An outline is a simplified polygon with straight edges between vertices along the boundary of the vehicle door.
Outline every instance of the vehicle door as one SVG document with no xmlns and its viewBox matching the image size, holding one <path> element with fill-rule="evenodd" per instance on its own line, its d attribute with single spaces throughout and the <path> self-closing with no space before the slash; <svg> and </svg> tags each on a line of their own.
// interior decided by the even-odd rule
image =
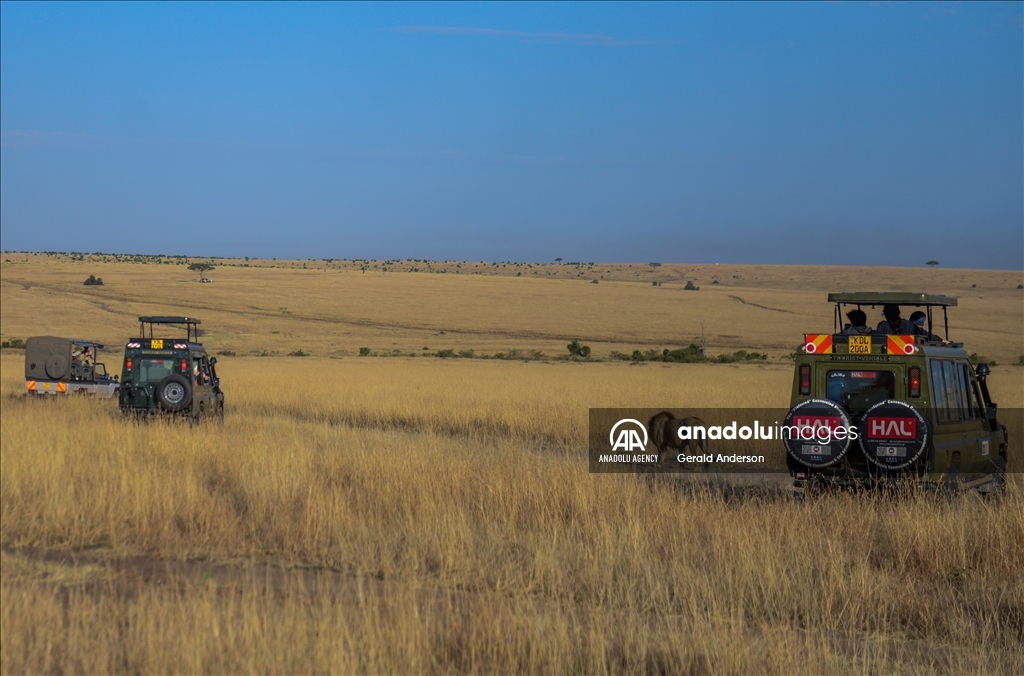
<svg viewBox="0 0 1024 676">
<path fill-rule="evenodd" d="M 209 412 L 211 410 L 212 394 L 212 379 L 208 359 L 206 355 L 202 353 L 193 353 L 193 396 L 195 400 L 195 411 Z"/>
<path fill-rule="evenodd" d="M 199 376 L 200 384 L 197 389 L 201 394 L 202 411 L 208 415 L 212 414 L 216 408 L 216 403 L 214 399 L 213 386 L 213 374 L 210 368 L 210 357 L 204 354 L 200 357 L 199 364 Z"/>
<path fill-rule="evenodd" d="M 220 406 L 223 399 L 223 393 L 220 387 L 220 381 L 216 371 L 217 357 L 209 357 L 209 368 L 211 377 L 211 381 L 214 399 L 213 403 L 216 407 Z"/>
<path fill-rule="evenodd" d="M 952 359 L 937 359 L 930 359 L 929 370 L 933 400 L 935 427 L 934 432 L 935 466 L 944 467 L 966 480 L 979 473 L 977 421 L 966 415 L 970 405 L 966 398 L 968 393 L 964 386 L 958 363 Z"/>
<path fill-rule="evenodd" d="M 957 367 L 965 392 L 965 398 L 969 411 L 965 413 L 965 419 L 971 423 L 973 431 L 968 433 L 975 438 L 976 466 L 974 471 L 979 474 L 989 474 L 997 470 L 996 462 L 998 453 L 999 443 L 985 416 L 985 408 L 978 383 L 973 369 L 967 361 L 958 361 Z"/>
</svg>

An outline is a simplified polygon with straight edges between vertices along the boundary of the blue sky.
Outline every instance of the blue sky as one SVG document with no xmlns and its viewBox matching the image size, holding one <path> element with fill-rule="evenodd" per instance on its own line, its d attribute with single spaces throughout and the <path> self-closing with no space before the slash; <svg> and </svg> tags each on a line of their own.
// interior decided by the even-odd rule
<svg viewBox="0 0 1024 676">
<path fill-rule="evenodd" d="M 261 257 L 408 258 L 546 261 L 553 260 L 918 265 L 935 258 L 945 266 L 1024 269 L 1024 46 L 1021 4 L 695 4 L 37 4 L 2 2 L 0 11 L 0 238 L 6 250 L 73 250 Z"/>
</svg>

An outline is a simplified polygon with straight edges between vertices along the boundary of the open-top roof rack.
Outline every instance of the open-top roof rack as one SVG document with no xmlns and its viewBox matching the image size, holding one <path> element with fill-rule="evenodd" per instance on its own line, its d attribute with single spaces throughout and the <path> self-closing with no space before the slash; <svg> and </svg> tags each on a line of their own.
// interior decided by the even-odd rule
<svg viewBox="0 0 1024 676">
<path fill-rule="evenodd" d="M 859 309 L 863 306 L 875 307 L 879 305 L 891 304 L 903 306 L 924 307 L 926 312 L 929 332 L 933 331 L 932 312 L 932 307 L 942 307 L 944 324 L 945 338 L 949 340 L 947 307 L 958 305 L 957 297 L 933 294 L 905 292 L 854 292 L 850 293 L 830 293 L 827 301 L 836 303 L 834 319 L 834 332 L 839 333 L 843 327 L 841 307 L 845 305 L 855 305 Z"/>
<path fill-rule="evenodd" d="M 149 338 L 153 339 L 153 324 L 168 325 L 185 325 L 187 333 L 187 341 L 198 343 L 198 326 L 202 321 L 198 319 L 185 316 L 139 316 L 140 328 L 140 337 L 146 338 L 146 325 L 149 324 Z"/>
<path fill-rule="evenodd" d="M 88 340 L 80 339 L 69 339 L 71 343 L 77 346 L 89 348 L 97 350 L 102 349 L 106 346 L 97 342 Z"/>
</svg>

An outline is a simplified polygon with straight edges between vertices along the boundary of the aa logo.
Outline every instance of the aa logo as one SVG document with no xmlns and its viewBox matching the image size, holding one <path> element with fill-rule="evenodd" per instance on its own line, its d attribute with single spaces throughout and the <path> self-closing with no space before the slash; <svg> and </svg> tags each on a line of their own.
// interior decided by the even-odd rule
<svg viewBox="0 0 1024 676">
<path fill-rule="evenodd" d="M 613 426 L 610 433 L 609 440 L 612 446 L 611 450 L 631 452 L 636 451 L 645 452 L 648 439 L 648 433 L 644 425 L 634 419 L 622 419 Z"/>
</svg>

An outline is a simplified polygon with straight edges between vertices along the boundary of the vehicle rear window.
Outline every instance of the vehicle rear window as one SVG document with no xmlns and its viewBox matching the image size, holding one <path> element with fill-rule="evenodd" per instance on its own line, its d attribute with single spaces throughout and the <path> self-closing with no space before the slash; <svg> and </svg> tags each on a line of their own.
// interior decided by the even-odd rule
<svg viewBox="0 0 1024 676">
<path fill-rule="evenodd" d="M 894 397 L 896 380 L 894 372 L 882 370 L 830 370 L 827 374 L 826 396 L 854 415 L 862 413 L 878 402 Z"/>
<path fill-rule="evenodd" d="M 139 381 L 144 382 L 157 382 L 174 372 L 175 360 L 167 358 L 142 358 L 139 363 Z"/>
</svg>

